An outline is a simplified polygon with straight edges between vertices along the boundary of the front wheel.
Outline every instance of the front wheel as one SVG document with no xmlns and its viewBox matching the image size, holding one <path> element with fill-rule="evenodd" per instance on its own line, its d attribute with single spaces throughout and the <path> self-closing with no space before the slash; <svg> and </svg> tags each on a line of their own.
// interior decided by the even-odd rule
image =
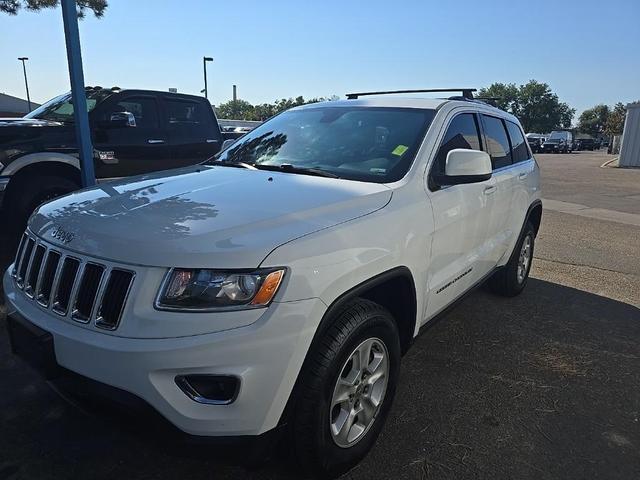
<svg viewBox="0 0 640 480">
<path fill-rule="evenodd" d="M 507 264 L 495 273 L 489 280 L 489 288 L 495 293 L 503 296 L 512 297 L 517 295 L 525 288 L 529 275 L 533 258 L 535 238 L 535 231 L 531 222 L 527 222 L 524 230 L 521 235 Z"/>
<path fill-rule="evenodd" d="M 301 381 L 292 423 L 292 446 L 298 461 L 307 470 L 321 477 L 335 477 L 347 471 L 357 464 L 373 446 L 384 424 L 395 394 L 400 362 L 400 344 L 397 326 L 388 311 L 376 303 L 363 299 L 356 299 L 337 313 L 332 324 L 310 351 L 301 373 Z"/>
<path fill-rule="evenodd" d="M 28 219 L 32 212 L 41 204 L 71 192 L 80 188 L 80 186 L 72 180 L 64 177 L 48 175 L 43 175 L 30 178 L 17 179 L 17 184 L 11 187 L 9 194 L 10 199 L 8 201 L 12 206 L 9 212 L 9 227 L 16 231 L 20 231 L 24 230 Z"/>
</svg>

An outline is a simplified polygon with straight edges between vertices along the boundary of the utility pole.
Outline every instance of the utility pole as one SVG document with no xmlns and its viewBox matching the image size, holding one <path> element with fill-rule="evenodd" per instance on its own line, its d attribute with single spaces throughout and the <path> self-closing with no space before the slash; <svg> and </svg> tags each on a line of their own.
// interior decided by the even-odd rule
<svg viewBox="0 0 640 480">
<path fill-rule="evenodd" d="M 95 173 L 93 161 L 93 149 L 91 139 L 85 92 L 78 24 L 76 0 L 61 0 L 61 7 L 62 11 L 69 71 L 72 96 L 76 135 L 80 159 L 82 187 L 95 186 Z"/>
<path fill-rule="evenodd" d="M 233 85 L 233 96 L 232 96 L 234 104 L 237 100 L 237 89 L 236 85 Z"/>
<path fill-rule="evenodd" d="M 204 92 L 205 98 L 209 99 L 208 98 L 208 94 L 207 77 L 207 62 L 212 62 L 214 58 L 210 57 L 205 57 L 207 56 L 203 57 L 203 62 L 204 82 Z"/>
<path fill-rule="evenodd" d="M 25 61 L 29 60 L 28 57 L 19 57 L 18 60 L 22 62 L 24 78 L 28 105 L 28 111 L 31 112 L 31 105 L 30 96 L 27 77 Z"/>
</svg>

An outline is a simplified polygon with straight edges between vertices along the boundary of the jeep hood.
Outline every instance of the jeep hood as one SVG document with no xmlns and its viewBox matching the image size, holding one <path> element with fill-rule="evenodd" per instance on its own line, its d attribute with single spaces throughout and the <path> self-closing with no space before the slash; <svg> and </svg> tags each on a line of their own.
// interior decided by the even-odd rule
<svg viewBox="0 0 640 480">
<path fill-rule="evenodd" d="M 294 239 L 371 213 L 385 206 L 391 200 L 392 192 L 386 185 L 295 174 L 216 166 L 196 166 L 183 169 L 155 173 L 123 181 L 106 183 L 62 197 L 40 207 L 30 220 L 30 229 L 48 242 L 79 253 L 124 263 L 171 267 L 256 268 L 274 248 Z M 52 236 L 55 229 L 61 230 L 67 235 Z"/>
</svg>

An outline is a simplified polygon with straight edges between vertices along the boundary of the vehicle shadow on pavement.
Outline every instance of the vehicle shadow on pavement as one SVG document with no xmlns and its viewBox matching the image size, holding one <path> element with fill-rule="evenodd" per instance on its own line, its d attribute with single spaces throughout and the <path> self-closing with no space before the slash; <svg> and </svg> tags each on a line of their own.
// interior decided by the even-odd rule
<svg viewBox="0 0 640 480">
<path fill-rule="evenodd" d="M 638 478 L 640 464 L 640 310 L 628 304 L 545 281 L 531 279 L 521 296 L 506 300 L 478 290 L 420 336 L 404 359 L 397 397 L 381 437 L 366 459 L 344 478 L 360 479 L 485 478 Z M 106 479 L 117 478 L 192 479 L 295 479 L 304 477 L 278 458 L 259 468 L 246 468 L 233 458 L 220 458 L 215 449 L 179 447 L 158 423 L 118 414 L 112 409 L 77 410 L 62 399 L 9 350 L 3 317 L 0 313 L 0 479 Z"/>
</svg>

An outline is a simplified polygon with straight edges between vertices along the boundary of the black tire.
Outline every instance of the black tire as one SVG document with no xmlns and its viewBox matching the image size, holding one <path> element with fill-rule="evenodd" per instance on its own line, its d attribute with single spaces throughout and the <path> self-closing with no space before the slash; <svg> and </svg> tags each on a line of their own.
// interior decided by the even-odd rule
<svg viewBox="0 0 640 480">
<path fill-rule="evenodd" d="M 527 283 L 533 259 L 535 240 L 535 230 L 531 222 L 527 222 L 507 264 L 499 270 L 493 274 L 488 283 L 490 290 L 494 293 L 502 296 L 511 297 L 518 295 L 523 290 Z M 529 244 L 528 260 L 523 277 L 518 274 L 518 269 L 520 261 L 520 257 L 523 247 L 528 238 Z"/>
<path fill-rule="evenodd" d="M 388 311 L 376 303 L 363 299 L 355 299 L 337 312 L 327 330 L 312 345 L 302 369 L 290 429 L 290 442 L 297 461 L 305 470 L 319 478 L 333 478 L 342 474 L 357 464 L 371 449 L 383 427 L 394 397 L 398 378 L 401 353 L 397 325 Z M 375 339 L 383 342 L 388 354 L 388 370 L 386 391 L 371 425 L 353 446 L 340 447 L 334 439 L 330 429 L 331 414 L 330 405 L 337 381 L 355 349 L 368 339 Z"/>
<path fill-rule="evenodd" d="M 57 197 L 67 194 L 80 188 L 80 186 L 73 180 L 58 176 L 37 176 L 27 179 L 19 179 L 17 185 L 10 185 L 11 190 L 8 193 L 7 204 L 11 206 L 8 212 L 10 229 L 14 231 L 22 231 L 26 226 L 27 221 L 29 217 L 38 206 Z"/>
</svg>

